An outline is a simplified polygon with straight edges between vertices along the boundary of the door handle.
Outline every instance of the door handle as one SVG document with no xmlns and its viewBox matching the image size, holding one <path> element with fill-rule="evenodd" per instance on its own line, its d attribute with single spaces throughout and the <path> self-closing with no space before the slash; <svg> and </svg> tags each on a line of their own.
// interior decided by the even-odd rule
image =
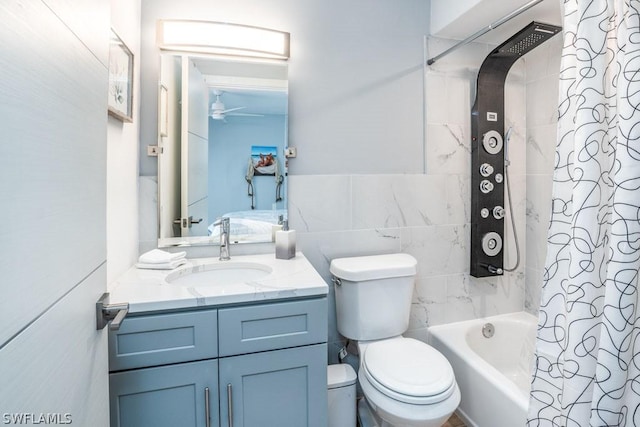
<svg viewBox="0 0 640 427">
<path fill-rule="evenodd" d="M 192 223 L 193 224 L 199 224 L 203 221 L 203 217 L 196 220 L 193 219 L 193 216 L 189 216 L 188 218 L 178 218 L 174 220 L 173 219 L 173 224 L 179 225 L 183 228 L 191 228 Z"/>
<path fill-rule="evenodd" d="M 209 387 L 206 387 L 204 391 L 205 391 L 205 421 L 206 427 L 211 427 L 210 410 L 210 391 Z"/>
<path fill-rule="evenodd" d="M 233 413 L 232 392 L 232 385 L 229 383 L 227 386 L 228 409 L 228 425 L 229 427 L 233 427 Z"/>
<path fill-rule="evenodd" d="M 96 324 L 97 330 L 102 330 L 108 323 L 110 331 L 118 331 L 122 322 L 128 313 L 129 307 L 129 303 L 113 304 L 108 304 L 109 293 L 104 293 L 96 303 Z"/>
</svg>

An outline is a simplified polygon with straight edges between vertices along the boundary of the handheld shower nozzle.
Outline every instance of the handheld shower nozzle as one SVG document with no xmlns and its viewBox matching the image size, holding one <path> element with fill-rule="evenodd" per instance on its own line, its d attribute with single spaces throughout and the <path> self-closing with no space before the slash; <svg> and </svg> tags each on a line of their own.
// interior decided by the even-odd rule
<svg viewBox="0 0 640 427">
<path fill-rule="evenodd" d="M 504 138 L 504 142 L 506 143 L 510 140 L 511 134 L 513 130 L 513 128 L 514 127 L 510 126 L 505 134 Z"/>
<path fill-rule="evenodd" d="M 508 157 L 509 142 L 513 131 L 513 127 L 511 125 L 506 132 L 503 139 L 504 139 L 504 162 L 507 167 L 510 163 L 509 156 Z"/>
</svg>

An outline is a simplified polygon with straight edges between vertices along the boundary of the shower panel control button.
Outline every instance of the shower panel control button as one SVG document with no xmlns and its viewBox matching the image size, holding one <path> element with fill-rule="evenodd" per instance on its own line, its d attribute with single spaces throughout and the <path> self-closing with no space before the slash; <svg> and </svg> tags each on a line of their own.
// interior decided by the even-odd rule
<svg viewBox="0 0 640 427">
<path fill-rule="evenodd" d="M 498 233 L 494 232 L 489 232 L 484 235 L 482 239 L 482 248 L 484 253 L 489 256 L 494 256 L 501 252 L 502 246 L 502 239 Z"/>
<path fill-rule="evenodd" d="M 494 167 L 487 163 L 483 163 L 480 167 L 480 174 L 484 177 L 489 177 L 494 171 Z"/>
<path fill-rule="evenodd" d="M 500 206 L 495 206 L 493 210 L 493 214 L 494 218 L 499 220 L 500 219 L 504 218 L 505 214 L 505 209 Z"/>
<path fill-rule="evenodd" d="M 488 180 L 482 180 L 480 184 L 480 190 L 485 194 L 489 193 L 494 189 L 494 185 Z"/>
<path fill-rule="evenodd" d="M 499 173 L 498 172 L 495 176 L 495 182 L 499 184 L 503 182 L 503 175 Z"/>
<path fill-rule="evenodd" d="M 483 146 L 486 152 L 490 154 L 498 154 L 502 150 L 503 144 L 503 139 L 501 134 L 494 130 L 492 130 L 484 134 L 483 139 Z"/>
<path fill-rule="evenodd" d="M 489 209 L 485 208 L 482 208 L 480 212 L 481 217 L 484 218 L 488 218 L 490 214 Z"/>
</svg>

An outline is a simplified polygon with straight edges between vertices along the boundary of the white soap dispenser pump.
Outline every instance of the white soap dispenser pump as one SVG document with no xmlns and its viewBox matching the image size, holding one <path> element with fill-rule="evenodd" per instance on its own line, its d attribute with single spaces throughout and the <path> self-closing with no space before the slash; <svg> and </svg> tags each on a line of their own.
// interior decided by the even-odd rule
<svg viewBox="0 0 640 427">
<path fill-rule="evenodd" d="M 296 235 L 295 230 L 290 230 L 288 226 L 288 220 L 283 221 L 283 229 L 275 232 L 275 255 L 277 259 L 290 259 L 295 257 L 296 247 Z"/>
</svg>

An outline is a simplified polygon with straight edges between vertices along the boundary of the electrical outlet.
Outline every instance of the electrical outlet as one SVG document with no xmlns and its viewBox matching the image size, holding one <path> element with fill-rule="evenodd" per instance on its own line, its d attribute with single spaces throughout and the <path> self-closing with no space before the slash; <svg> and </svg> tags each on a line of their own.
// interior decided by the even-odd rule
<svg viewBox="0 0 640 427">
<path fill-rule="evenodd" d="M 288 158 L 295 158 L 297 155 L 297 149 L 294 147 L 289 147 L 285 148 L 285 157 Z"/>
<path fill-rule="evenodd" d="M 339 351 L 338 356 L 341 362 L 342 362 L 342 360 L 346 358 L 348 354 L 346 347 L 343 346 Z"/>
<path fill-rule="evenodd" d="M 147 155 L 149 156 L 156 157 L 160 154 L 162 153 L 162 148 L 156 145 L 148 145 L 147 148 Z"/>
</svg>

